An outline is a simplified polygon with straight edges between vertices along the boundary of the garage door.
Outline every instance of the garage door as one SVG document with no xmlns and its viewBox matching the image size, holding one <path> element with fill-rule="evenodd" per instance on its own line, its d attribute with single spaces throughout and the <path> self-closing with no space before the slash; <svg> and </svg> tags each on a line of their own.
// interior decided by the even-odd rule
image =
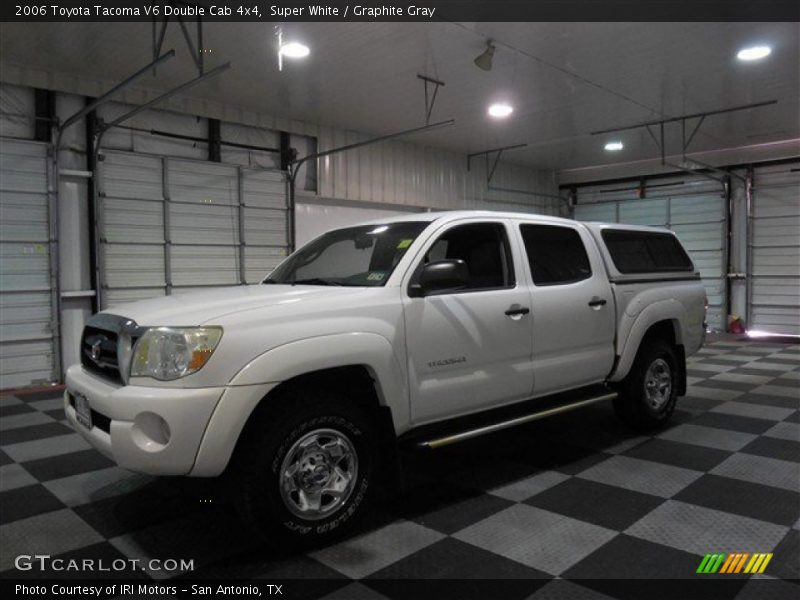
<svg viewBox="0 0 800 600">
<path fill-rule="evenodd" d="M 665 227 L 673 230 L 689 253 L 701 274 L 709 301 L 708 322 L 710 329 L 724 330 L 725 321 L 724 308 L 725 296 L 726 210 L 720 184 L 713 181 L 684 180 L 677 178 L 673 180 L 654 180 L 646 189 L 646 199 L 639 199 L 637 187 L 617 184 L 579 188 L 575 213 L 575 219 L 586 221 L 601 221 Z"/>
<path fill-rule="evenodd" d="M 286 256 L 289 245 L 286 176 L 282 171 L 247 168 L 225 164 L 115 151 L 104 151 L 99 162 L 98 214 L 100 249 L 101 306 L 105 307 L 129 301 L 211 287 L 258 282 Z"/>
<path fill-rule="evenodd" d="M 750 256 L 750 313 L 748 321 L 750 329 L 780 334 L 800 335 L 800 161 L 788 164 L 756 168 L 753 175 L 752 226 Z"/>
<path fill-rule="evenodd" d="M 58 380 L 56 356 L 54 350 L 55 312 L 53 306 L 56 298 L 51 287 L 50 222 L 48 188 L 47 144 L 0 138 L 0 388 L 8 389 Z"/>
</svg>

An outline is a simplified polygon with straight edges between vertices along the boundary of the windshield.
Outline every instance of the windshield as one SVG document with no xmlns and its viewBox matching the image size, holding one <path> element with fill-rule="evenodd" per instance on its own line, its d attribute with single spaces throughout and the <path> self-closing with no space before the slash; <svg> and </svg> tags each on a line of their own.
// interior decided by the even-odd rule
<svg viewBox="0 0 800 600">
<path fill-rule="evenodd" d="M 271 273 L 264 283 L 350 286 L 383 286 L 407 250 L 419 234 L 430 223 L 418 221 L 353 227 L 331 231 L 312 241 L 297 251 Z"/>
</svg>

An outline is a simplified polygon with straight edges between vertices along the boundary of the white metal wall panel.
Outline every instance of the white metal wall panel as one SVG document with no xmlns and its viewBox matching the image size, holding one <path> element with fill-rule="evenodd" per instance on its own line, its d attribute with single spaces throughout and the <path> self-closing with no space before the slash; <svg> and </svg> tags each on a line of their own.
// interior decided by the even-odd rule
<svg viewBox="0 0 800 600">
<path fill-rule="evenodd" d="M 412 207 L 384 206 L 377 204 L 347 204 L 338 200 L 312 198 L 308 199 L 298 198 L 295 209 L 297 244 L 297 248 L 325 232 L 332 229 L 354 225 L 361 222 L 391 217 L 404 214 L 412 214 L 420 210 Z"/>
<path fill-rule="evenodd" d="M 48 188 L 47 145 L 1 138 L 0 143 L 0 388 L 5 389 L 52 381 L 57 377 L 53 342 L 53 296 L 51 287 L 50 224 Z"/>
<path fill-rule="evenodd" d="M 709 305 L 707 319 L 710 327 L 720 330 L 726 329 L 725 303 L 726 267 L 725 263 L 726 245 L 726 215 L 725 202 L 721 192 L 670 197 L 670 221 L 669 226 L 677 235 L 697 266 L 705 284 Z"/>
<path fill-rule="evenodd" d="M 10 138 L 33 139 L 35 131 L 35 111 L 34 88 L 22 87 L 0 82 L 0 136 Z"/>
<path fill-rule="evenodd" d="M 751 292 L 749 328 L 779 334 L 800 335 L 800 162 L 754 169 L 754 185 L 752 207 L 752 239 L 750 253 Z"/>
<path fill-rule="evenodd" d="M 99 202 L 103 306 L 212 286 L 233 285 L 258 282 L 286 256 L 288 242 L 286 177 L 283 173 L 223 164 L 107 150 L 103 154 Z"/>
<path fill-rule="evenodd" d="M 617 203 L 613 202 L 606 203 L 586 204 L 579 204 L 575 206 L 574 216 L 576 220 L 584 221 L 613 222 L 617 222 Z"/>
<path fill-rule="evenodd" d="M 487 171 L 485 162 L 480 158 L 472 161 L 471 169 L 467 171 L 467 160 L 464 154 L 433 148 L 409 141 L 393 140 L 363 147 L 347 152 L 325 156 L 319 160 L 318 175 L 318 189 L 320 197 L 365 202 L 395 204 L 446 210 L 471 209 L 509 210 L 547 214 L 559 214 L 558 189 L 553 171 L 532 169 L 501 162 L 498 166 L 491 183 L 492 189 L 487 185 Z M 370 139 L 370 135 L 333 128 L 308 126 L 305 133 L 316 137 L 321 151 Z"/>
<path fill-rule="evenodd" d="M 711 328 L 721 330 L 725 329 L 725 225 L 726 213 L 721 186 L 712 181 L 678 180 L 657 180 L 657 186 L 647 189 L 647 198 L 639 199 L 636 186 L 613 184 L 578 188 L 578 202 L 575 208 L 575 218 L 584 221 L 600 221 L 666 227 L 674 231 L 692 258 L 700 273 L 705 285 L 709 302 L 708 323 Z"/>
</svg>

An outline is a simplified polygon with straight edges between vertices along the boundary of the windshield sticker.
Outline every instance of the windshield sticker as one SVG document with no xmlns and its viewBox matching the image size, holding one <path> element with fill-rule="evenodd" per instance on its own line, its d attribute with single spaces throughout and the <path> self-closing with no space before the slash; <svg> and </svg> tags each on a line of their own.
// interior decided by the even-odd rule
<svg viewBox="0 0 800 600">
<path fill-rule="evenodd" d="M 381 272 L 370 272 L 368 275 L 367 280 L 370 281 L 381 281 L 385 278 L 385 273 Z"/>
<path fill-rule="evenodd" d="M 413 241 L 413 239 L 403 239 L 398 243 L 397 248 L 398 249 L 405 249 L 409 247 Z"/>
</svg>

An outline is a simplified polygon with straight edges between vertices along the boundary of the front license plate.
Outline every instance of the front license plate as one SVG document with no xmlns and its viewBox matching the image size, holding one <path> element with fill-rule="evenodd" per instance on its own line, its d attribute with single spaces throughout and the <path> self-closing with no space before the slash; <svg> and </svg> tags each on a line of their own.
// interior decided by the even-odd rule
<svg viewBox="0 0 800 600">
<path fill-rule="evenodd" d="M 75 400 L 75 404 L 76 418 L 79 423 L 88 429 L 92 429 L 91 411 L 88 399 L 84 396 L 76 393 L 72 393 Z"/>
</svg>

